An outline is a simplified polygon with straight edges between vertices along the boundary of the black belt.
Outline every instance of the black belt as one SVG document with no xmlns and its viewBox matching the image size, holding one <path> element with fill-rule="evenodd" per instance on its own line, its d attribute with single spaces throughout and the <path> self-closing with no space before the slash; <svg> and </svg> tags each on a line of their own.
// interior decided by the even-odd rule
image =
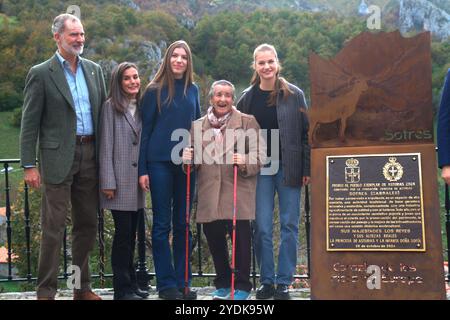
<svg viewBox="0 0 450 320">
<path fill-rule="evenodd" d="M 95 141 L 95 136 L 93 135 L 77 135 L 76 138 L 76 143 L 77 145 L 81 145 L 91 143 Z"/>
</svg>

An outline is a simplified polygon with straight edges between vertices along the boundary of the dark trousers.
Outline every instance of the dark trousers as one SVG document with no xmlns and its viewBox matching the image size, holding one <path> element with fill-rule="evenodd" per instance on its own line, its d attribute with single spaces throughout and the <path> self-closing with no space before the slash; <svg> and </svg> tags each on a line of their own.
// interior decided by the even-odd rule
<svg viewBox="0 0 450 320">
<path fill-rule="evenodd" d="M 57 290 L 57 277 L 59 270 L 59 261 L 65 226 L 71 204 L 72 236 L 72 264 L 80 268 L 81 274 L 80 287 L 75 289 L 81 291 L 90 291 L 89 254 L 95 243 L 97 231 L 98 189 L 97 169 L 95 157 L 95 143 L 90 143 L 76 146 L 73 164 L 68 176 L 59 184 L 53 184 L 43 183 L 41 210 L 41 238 L 37 286 L 37 297 L 54 297 Z"/>
<path fill-rule="evenodd" d="M 137 288 L 136 273 L 134 263 L 134 257 L 136 238 L 138 215 L 141 214 L 141 209 L 138 211 L 123 211 L 111 210 L 115 227 L 114 237 L 112 247 L 111 260 L 113 272 L 113 279 L 114 297 L 119 299 L 122 295 L 133 293 Z"/>
<path fill-rule="evenodd" d="M 232 239 L 232 220 L 218 220 L 212 222 L 203 224 L 203 228 L 214 263 L 217 276 L 214 281 L 216 288 L 231 288 L 231 275 L 232 271 L 230 265 L 230 260 L 227 239 L 227 233 Z M 252 286 L 250 280 L 251 248 L 251 229 L 249 220 L 236 220 L 236 236 L 235 259 L 235 290 L 251 291 Z"/>
</svg>

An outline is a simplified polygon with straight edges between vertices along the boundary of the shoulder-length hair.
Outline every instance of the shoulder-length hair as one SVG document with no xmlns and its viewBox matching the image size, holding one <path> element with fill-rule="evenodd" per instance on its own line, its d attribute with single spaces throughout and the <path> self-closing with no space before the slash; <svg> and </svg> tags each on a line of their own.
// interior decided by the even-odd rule
<svg viewBox="0 0 450 320">
<path fill-rule="evenodd" d="M 260 77 L 256 71 L 255 64 L 256 66 L 256 55 L 260 52 L 266 51 L 270 51 L 275 54 L 276 61 L 278 65 L 278 69 L 276 74 L 275 87 L 271 93 L 268 101 L 269 105 L 276 105 L 278 96 L 281 91 L 283 99 L 286 99 L 289 95 L 293 93 L 288 85 L 288 81 L 284 78 L 280 76 L 282 68 L 278 58 L 277 52 L 274 46 L 266 43 L 264 43 L 255 48 L 253 55 L 252 67 L 254 70 L 253 75 L 251 79 L 251 85 L 259 84 L 261 80 Z"/>
<path fill-rule="evenodd" d="M 112 71 L 110 85 L 110 89 L 108 97 L 115 109 L 119 113 L 125 113 L 128 107 L 130 100 L 126 94 L 122 87 L 123 74 L 127 69 L 132 68 L 136 69 L 138 71 L 136 64 L 129 62 L 122 62 Z M 138 105 L 140 97 L 141 90 L 140 88 L 136 96 L 136 102 Z"/>
<path fill-rule="evenodd" d="M 175 92 L 175 78 L 171 67 L 170 60 L 173 54 L 174 50 L 178 48 L 182 48 L 186 51 L 187 59 L 187 68 L 184 75 L 184 95 L 186 95 L 187 90 L 189 86 L 193 84 L 193 69 L 192 54 L 189 46 L 184 40 L 179 40 L 174 42 L 168 47 L 166 51 L 161 65 L 152 81 L 147 85 L 146 90 L 155 89 L 156 87 L 157 93 L 157 102 L 158 110 L 161 111 L 161 92 L 162 88 L 167 87 L 168 95 L 166 99 L 163 103 L 166 104 L 170 104 L 174 98 Z"/>
</svg>

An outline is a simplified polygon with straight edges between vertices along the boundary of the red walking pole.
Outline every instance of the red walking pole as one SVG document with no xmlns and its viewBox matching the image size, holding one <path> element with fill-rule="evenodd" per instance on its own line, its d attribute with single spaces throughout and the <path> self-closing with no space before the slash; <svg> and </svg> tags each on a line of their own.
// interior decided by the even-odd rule
<svg viewBox="0 0 450 320">
<path fill-rule="evenodd" d="M 235 271 L 235 252 L 236 230 L 236 213 L 237 191 L 237 173 L 238 165 L 234 163 L 233 167 L 234 173 L 233 195 L 233 219 L 232 240 L 232 260 L 231 287 L 231 300 L 234 300 L 234 293 Z"/>
<path fill-rule="evenodd" d="M 185 286 L 184 290 L 185 296 L 187 296 L 189 292 L 189 281 L 188 276 L 189 270 L 189 235 L 190 213 L 190 183 L 191 165 L 187 163 L 187 181 L 186 202 L 186 223 L 185 244 Z"/>
</svg>

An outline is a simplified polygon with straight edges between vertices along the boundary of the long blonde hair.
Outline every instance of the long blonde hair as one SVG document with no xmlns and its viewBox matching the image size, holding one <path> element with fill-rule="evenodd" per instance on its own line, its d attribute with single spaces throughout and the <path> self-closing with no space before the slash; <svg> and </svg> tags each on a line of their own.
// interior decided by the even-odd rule
<svg viewBox="0 0 450 320">
<path fill-rule="evenodd" d="M 280 73 L 282 68 L 278 58 L 277 52 L 274 46 L 266 43 L 264 43 L 255 48 L 253 55 L 253 59 L 252 68 L 255 70 L 251 79 L 251 85 L 259 84 L 261 80 L 259 75 L 256 71 L 255 64 L 256 66 L 256 55 L 260 52 L 267 51 L 271 51 L 275 56 L 278 68 L 276 75 L 275 86 L 274 90 L 271 92 L 268 103 L 270 105 L 276 105 L 278 95 L 281 91 L 283 94 L 283 99 L 286 99 L 289 95 L 293 93 L 289 87 L 286 79 L 280 76 Z"/>
<path fill-rule="evenodd" d="M 157 92 L 157 102 L 158 110 L 161 111 L 161 91 L 163 87 L 167 87 L 168 91 L 168 95 L 166 99 L 162 104 L 170 104 L 174 98 L 175 92 L 175 78 L 173 72 L 171 68 L 170 60 L 174 50 L 177 48 L 182 48 L 186 51 L 187 57 L 187 68 L 184 75 L 184 95 L 186 95 L 187 89 L 189 86 L 193 84 L 193 69 L 192 54 L 190 48 L 186 42 L 182 40 L 179 40 L 174 42 L 168 47 L 166 51 L 161 65 L 152 81 L 146 86 L 146 91 L 156 88 Z"/>
</svg>

